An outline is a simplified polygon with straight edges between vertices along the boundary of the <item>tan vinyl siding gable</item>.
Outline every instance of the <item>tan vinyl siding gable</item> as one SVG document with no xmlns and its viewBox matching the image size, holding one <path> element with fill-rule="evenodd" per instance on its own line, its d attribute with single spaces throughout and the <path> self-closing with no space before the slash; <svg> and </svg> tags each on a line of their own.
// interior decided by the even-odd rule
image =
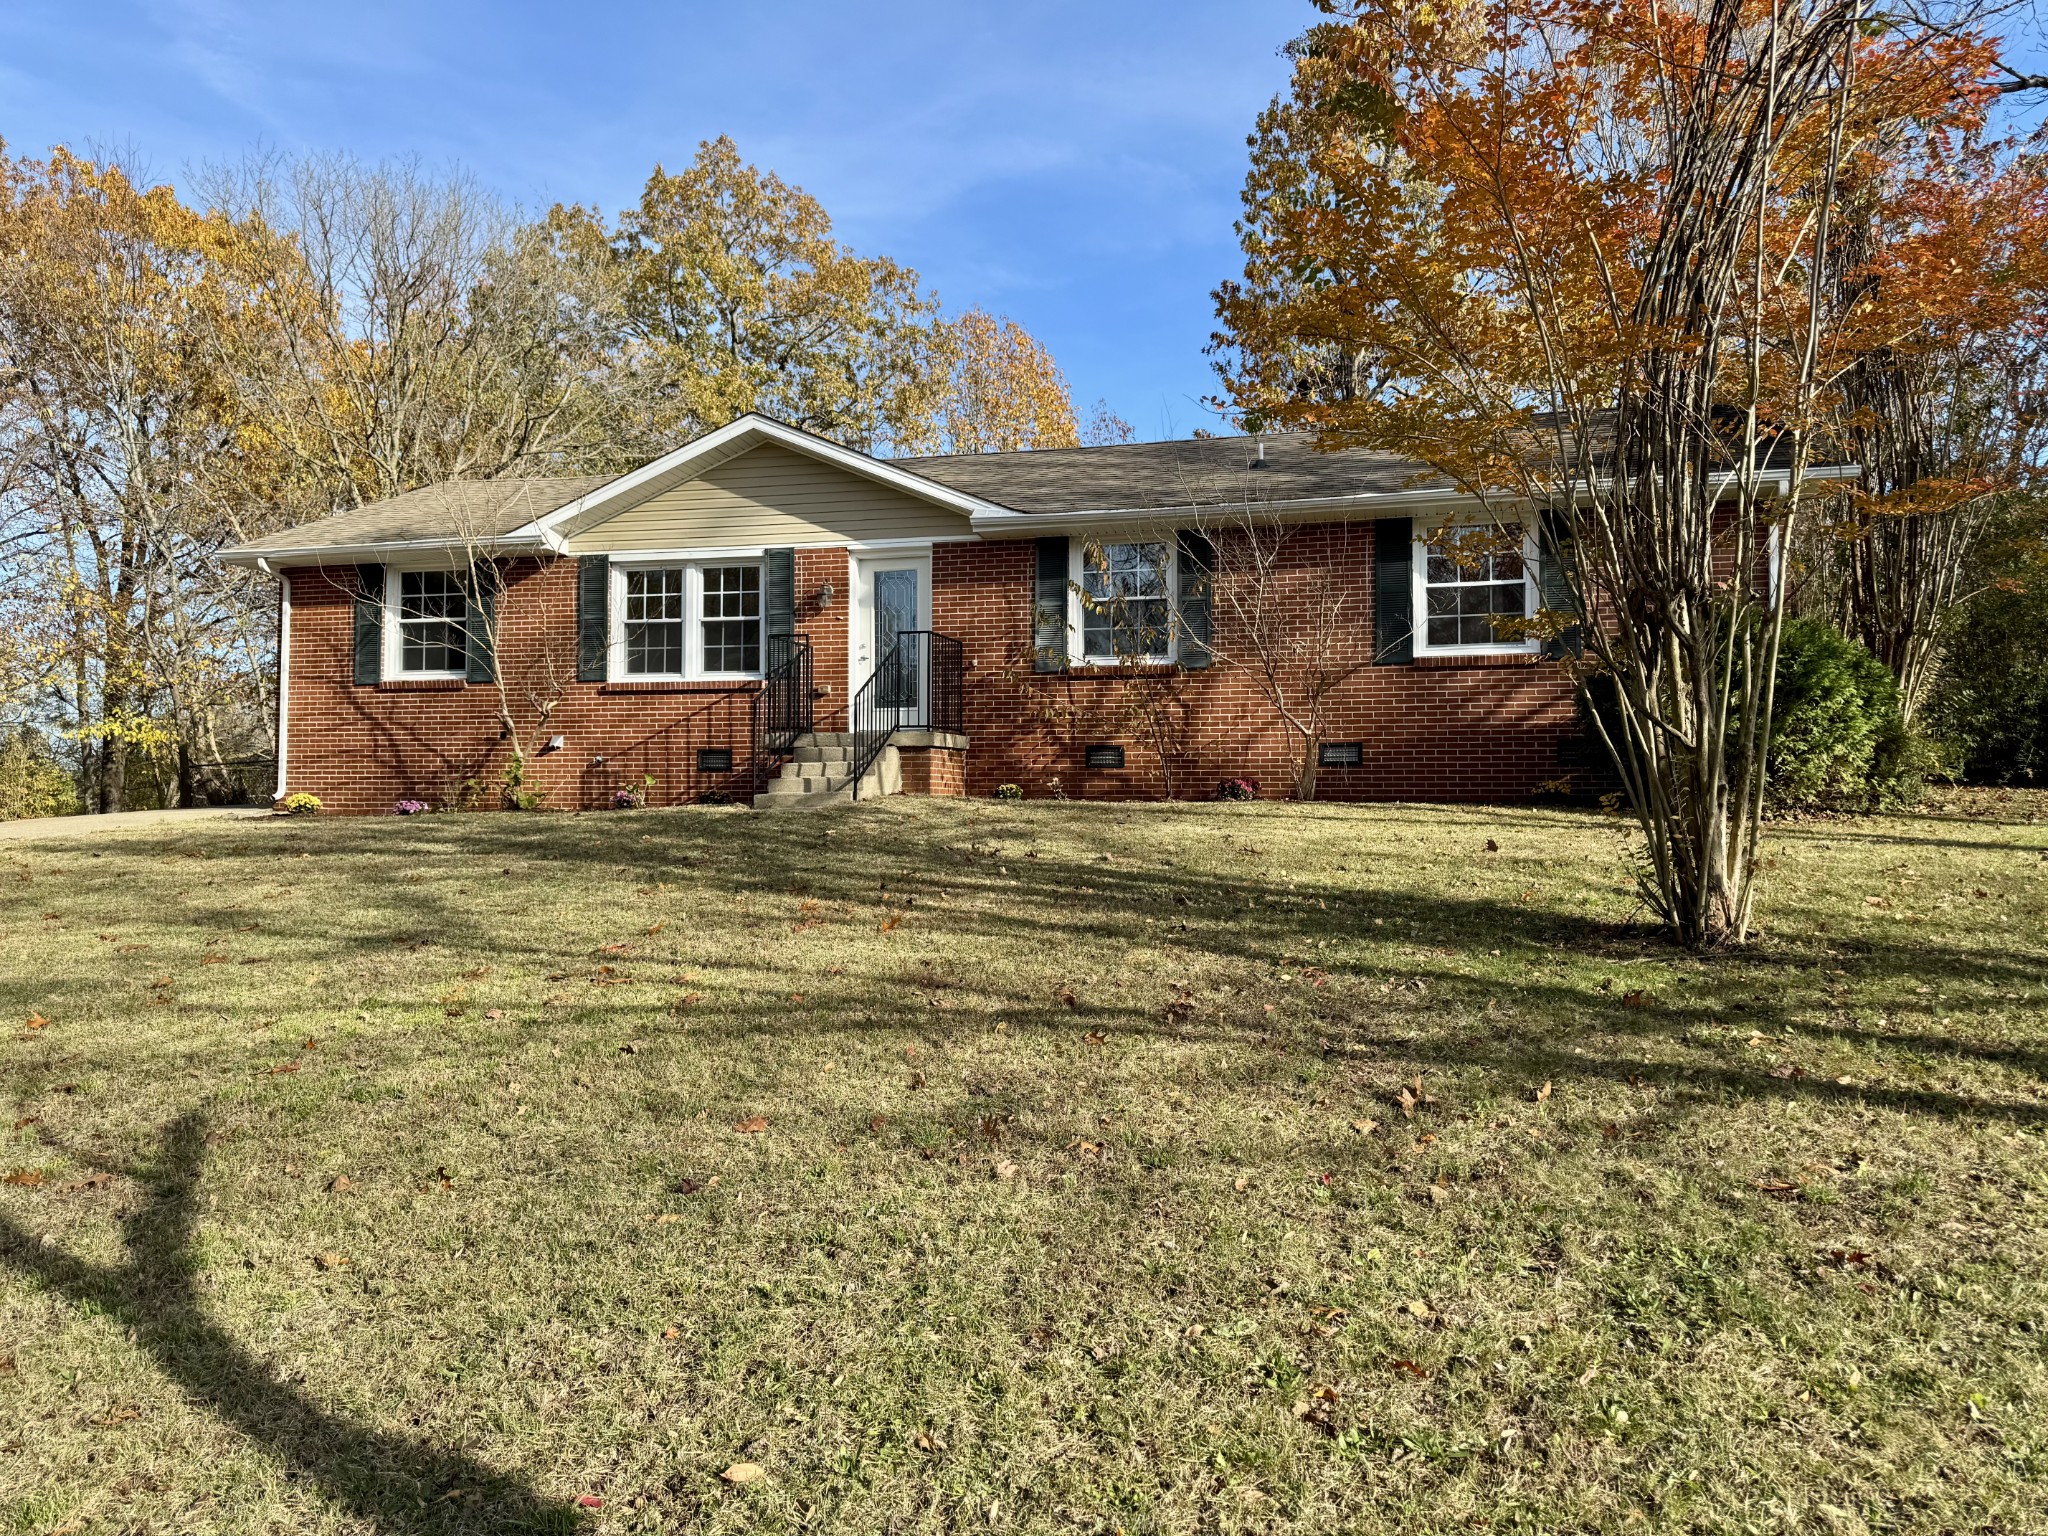
<svg viewBox="0 0 2048 1536">
<path fill-rule="evenodd" d="M 600 522 L 568 532 L 567 547 L 574 554 L 770 545 L 825 545 L 887 540 L 961 536 L 970 532 L 967 516 L 773 444 L 763 444 Z"/>
</svg>

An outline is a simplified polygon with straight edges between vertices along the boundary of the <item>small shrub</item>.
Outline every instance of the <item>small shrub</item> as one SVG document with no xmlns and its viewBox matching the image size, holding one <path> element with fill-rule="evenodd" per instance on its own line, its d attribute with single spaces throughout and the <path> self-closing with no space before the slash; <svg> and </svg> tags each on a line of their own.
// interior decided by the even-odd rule
<svg viewBox="0 0 2048 1536">
<path fill-rule="evenodd" d="M 644 791 L 634 787 L 622 787 L 614 791 L 612 799 L 612 808 L 619 810 L 633 810 L 643 808 L 645 801 Z"/>
<path fill-rule="evenodd" d="M 507 761 L 501 775 L 501 791 L 506 808 L 522 811 L 533 811 L 539 809 L 546 799 L 546 791 L 524 788 L 525 769 L 524 760 L 516 756 Z"/>
<path fill-rule="evenodd" d="M 1246 777 L 1232 777 L 1220 782 L 1215 793 L 1215 798 L 1220 801 L 1245 802 L 1258 799 L 1260 791 L 1258 780 Z"/>
<path fill-rule="evenodd" d="M 1770 794 L 1778 808 L 1872 810 L 1913 803 L 1921 792 L 1930 754 L 1911 734 L 1900 718 L 1898 688 L 1889 670 L 1860 645 L 1824 621 L 1795 618 L 1786 622 L 1780 651 L 1770 749 Z"/>
<path fill-rule="evenodd" d="M 316 795 L 304 791 L 288 793 L 278 804 L 278 808 L 288 815 L 309 815 L 318 814 L 323 808 L 321 800 Z"/>
<path fill-rule="evenodd" d="M 1019 785 L 1012 783 L 1006 783 L 998 786 L 994 792 L 994 798 L 1001 801 L 1021 801 L 1024 797 L 1024 793 Z"/>
<path fill-rule="evenodd" d="M 401 816 L 412 816 L 428 813 L 432 807 L 426 802 L 415 799 L 401 799 L 394 805 L 394 814 Z"/>
</svg>

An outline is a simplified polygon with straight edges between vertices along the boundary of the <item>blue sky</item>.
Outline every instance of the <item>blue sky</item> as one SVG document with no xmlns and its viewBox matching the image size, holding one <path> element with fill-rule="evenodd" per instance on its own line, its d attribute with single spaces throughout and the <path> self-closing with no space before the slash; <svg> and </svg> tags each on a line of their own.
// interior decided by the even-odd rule
<svg viewBox="0 0 2048 1536">
<path fill-rule="evenodd" d="M 816 194 L 849 244 L 914 265 L 953 309 L 979 304 L 1017 319 L 1054 350 L 1082 408 L 1102 396 L 1145 437 L 1180 436 L 1215 421 L 1201 402 L 1214 388 L 1205 357 L 1212 287 L 1237 268 L 1232 226 L 1253 117 L 1287 78 L 1279 47 L 1312 18 L 1306 0 L 1026 0 L 1019 4 L 879 0 L 869 3 L 489 4 L 378 0 L 261 4 L 248 0 L 9 0 L 0 10 L 0 133 L 17 153 L 39 154 L 55 142 L 117 150 L 163 180 L 256 146 L 464 163 L 505 197 L 539 209 L 556 200 L 598 202 L 608 213 L 634 198 L 654 162 L 682 163 L 701 139 L 729 132 L 747 157 Z"/>
</svg>

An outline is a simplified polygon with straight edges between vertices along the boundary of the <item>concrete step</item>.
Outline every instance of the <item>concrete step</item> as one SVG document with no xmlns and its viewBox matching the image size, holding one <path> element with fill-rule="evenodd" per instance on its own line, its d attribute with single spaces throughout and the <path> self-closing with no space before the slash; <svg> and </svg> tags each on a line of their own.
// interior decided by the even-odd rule
<svg viewBox="0 0 2048 1536">
<path fill-rule="evenodd" d="M 822 763 L 786 763 L 780 773 L 752 803 L 759 809 L 814 809 L 829 805 L 853 803 L 855 798 L 849 772 L 817 771 L 830 766 Z M 902 792 L 901 761 L 897 748 L 886 746 L 859 782 L 859 799 L 864 800 Z"/>
</svg>

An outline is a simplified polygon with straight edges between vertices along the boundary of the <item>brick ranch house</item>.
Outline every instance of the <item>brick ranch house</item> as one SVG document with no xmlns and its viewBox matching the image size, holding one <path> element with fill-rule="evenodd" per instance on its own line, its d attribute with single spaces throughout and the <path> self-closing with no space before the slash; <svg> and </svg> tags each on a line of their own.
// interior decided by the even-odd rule
<svg viewBox="0 0 2048 1536">
<path fill-rule="evenodd" d="M 1248 648 L 1206 580 L 1228 525 L 1286 527 L 1280 561 L 1340 603 L 1333 647 L 1355 664 L 1330 696 L 1317 793 L 1326 799 L 1518 800 L 1590 765 L 1569 679 L 1538 642 L 1501 638 L 1491 616 L 1533 614 L 1542 597 L 1535 553 L 1448 558 L 1418 540 L 1477 508 L 1415 464 L 1369 451 L 1316 452 L 1303 437 L 1231 438 L 884 461 L 752 414 L 621 476 L 448 482 L 249 542 L 224 557 L 278 576 L 280 583 L 280 793 L 310 790 L 333 812 L 383 814 L 404 798 L 440 805 L 501 803 L 509 732 L 531 753 L 523 789 L 557 808 L 608 806 L 623 789 L 658 805 L 769 792 L 768 804 L 891 791 L 987 796 L 1003 785 L 1079 798 L 1208 797 L 1224 777 L 1255 778 L 1269 797 L 1292 792 L 1290 737 L 1242 663 Z"/>
</svg>

